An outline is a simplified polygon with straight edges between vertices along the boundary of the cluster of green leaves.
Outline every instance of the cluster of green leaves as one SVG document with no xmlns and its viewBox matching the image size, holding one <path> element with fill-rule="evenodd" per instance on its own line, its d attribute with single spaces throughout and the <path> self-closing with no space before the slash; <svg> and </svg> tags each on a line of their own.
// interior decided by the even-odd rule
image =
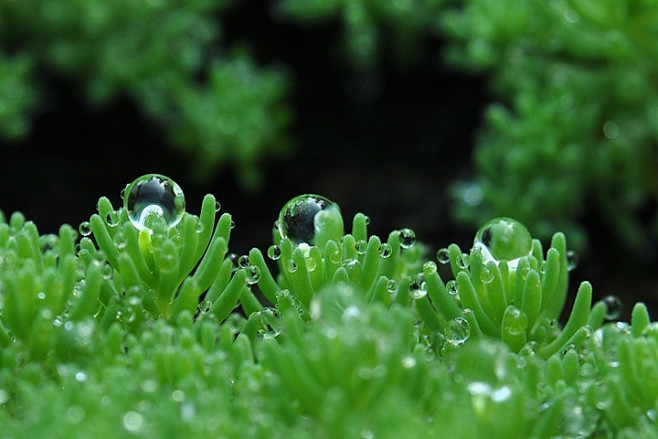
<svg viewBox="0 0 658 439">
<path fill-rule="evenodd" d="M 40 235 L 35 225 L 18 213 L 0 219 L 0 419 L 4 437 L 182 437 L 432 437 L 471 438 L 630 437 L 655 438 L 658 397 L 658 329 L 642 303 L 634 307 L 631 325 L 604 321 L 612 312 L 603 301 L 591 306 L 592 288 L 583 282 L 564 328 L 557 323 L 567 295 L 568 259 L 564 234 L 556 233 L 546 254 L 520 224 L 508 219 L 494 221 L 481 230 L 468 254 L 453 243 L 438 253 L 438 264 L 425 256 L 426 250 L 409 229 L 394 230 L 385 241 L 367 234 L 368 217 L 355 214 L 350 234 L 343 233 L 343 219 L 338 208 L 314 216 L 314 244 L 297 242 L 275 229 L 275 244 L 266 252 L 279 266 L 278 275 L 257 247 L 241 257 L 227 252 L 233 221 L 227 212 L 218 217 L 215 197 L 206 195 L 199 216 L 185 213 L 181 222 L 168 229 L 154 221 L 152 230 L 135 228 L 124 208 L 115 209 L 107 198 L 100 198 L 96 213 L 76 231 L 64 224 L 57 235 Z M 455 279 L 445 283 L 439 274 L 441 263 L 451 267 Z"/>
<path fill-rule="evenodd" d="M 455 187 L 462 203 L 456 215 L 473 224 L 500 215 L 512 215 L 531 227 L 539 237 L 546 238 L 555 230 L 565 230 L 573 246 L 582 247 L 586 240 L 583 230 L 575 223 L 585 207 L 594 208 L 620 239 L 631 248 L 641 248 L 649 230 L 637 219 L 638 211 L 657 194 L 656 162 L 658 91 L 654 79 L 658 69 L 656 35 L 658 8 L 650 0 L 627 3 L 585 0 L 523 1 L 510 10 L 506 2 L 471 0 L 458 3 L 456 8 L 442 14 L 442 28 L 451 40 L 447 58 L 455 64 L 488 76 L 492 88 L 502 101 L 490 106 L 474 157 L 478 173 L 475 181 Z"/>
<path fill-rule="evenodd" d="M 281 71 L 256 67 L 244 49 L 228 53 L 218 47 L 219 29 L 217 16 L 235 2 L 228 0 L 122 1 L 118 2 L 51 0 L 23 4 L 8 0 L 1 0 L 0 5 L 0 100 L 0 134 L 12 138 L 24 136 L 29 130 L 29 115 L 38 109 L 39 71 L 48 71 L 79 86 L 91 103 L 99 105 L 120 97 L 132 99 L 148 118 L 152 118 L 170 138 L 171 142 L 196 160 L 195 173 L 201 178 L 219 166 L 235 163 L 245 184 L 254 184 L 258 182 L 257 160 L 266 154 L 278 152 L 287 145 L 283 131 L 290 121 L 289 110 L 282 102 L 288 86 L 287 79 Z"/>
</svg>

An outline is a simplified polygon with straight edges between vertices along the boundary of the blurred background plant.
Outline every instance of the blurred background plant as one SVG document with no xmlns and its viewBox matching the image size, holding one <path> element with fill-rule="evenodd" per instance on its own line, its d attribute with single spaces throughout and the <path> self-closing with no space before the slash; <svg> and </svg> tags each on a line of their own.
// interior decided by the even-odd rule
<svg viewBox="0 0 658 439">
<path fill-rule="evenodd" d="M 255 170 L 256 162 L 271 153 L 280 152 L 286 143 L 283 131 L 290 121 L 289 110 L 282 101 L 287 89 L 287 78 L 281 70 L 256 66 L 246 49 L 228 49 L 220 46 L 222 12 L 234 2 L 197 0 L 118 2 L 50 0 L 24 4 L 11 1 L 0 1 L 0 101 L 0 133 L 7 139 L 15 140 L 25 137 L 31 128 L 30 117 L 44 110 L 53 91 L 47 88 L 53 76 L 74 84 L 75 93 L 81 95 L 93 106 L 102 106 L 123 97 L 133 100 L 142 114 L 153 121 L 168 138 L 168 144 L 179 148 L 192 159 L 195 173 L 200 180 L 207 179 L 209 173 L 233 163 L 240 169 L 241 182 L 248 186 L 257 185 L 259 175 Z"/>
</svg>

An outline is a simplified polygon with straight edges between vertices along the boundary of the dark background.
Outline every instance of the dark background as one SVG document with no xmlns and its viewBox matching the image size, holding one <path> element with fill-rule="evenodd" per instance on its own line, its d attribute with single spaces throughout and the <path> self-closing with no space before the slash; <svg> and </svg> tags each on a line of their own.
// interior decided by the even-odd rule
<svg viewBox="0 0 658 439">
<path fill-rule="evenodd" d="M 67 79 L 43 70 L 37 74 L 46 91 L 35 117 L 32 135 L 18 144 L 2 143 L 0 207 L 6 214 L 19 210 L 36 223 L 42 233 L 54 233 L 63 222 L 76 226 L 94 213 L 97 199 L 105 194 L 117 206 L 121 189 L 139 175 L 152 172 L 166 174 L 178 182 L 185 192 L 189 212 L 198 214 L 203 196 L 210 191 L 222 203 L 222 211 L 231 213 L 236 223 L 230 245 L 232 251 L 242 255 L 255 246 L 265 250 L 271 243 L 271 226 L 284 202 L 301 193 L 321 193 L 340 204 L 349 230 L 352 216 L 359 211 L 371 216 L 370 233 L 386 236 L 393 229 L 410 226 L 433 251 L 454 242 L 468 250 L 476 229 L 452 222 L 446 185 L 455 179 L 472 175 L 470 155 L 483 112 L 492 97 L 487 93 L 486 79 L 450 69 L 441 62 L 442 41 L 439 37 L 429 37 L 420 44 L 418 62 L 401 68 L 384 45 L 379 66 L 369 73 L 357 73 L 342 56 L 339 22 L 304 28 L 287 22 L 273 21 L 264 1 L 245 1 L 221 18 L 224 24 L 222 45 L 248 43 L 259 65 L 281 64 L 291 76 L 293 87 L 288 101 L 296 116 L 290 131 L 294 143 L 287 155 L 262 161 L 263 185 L 259 190 L 245 190 L 229 166 L 202 184 L 193 177 L 191 158 L 169 147 L 163 133 L 127 99 L 118 99 L 108 107 L 94 108 L 85 103 L 82 91 Z M 618 247 L 595 215 L 582 217 L 590 235 L 591 250 L 580 257 L 580 267 L 572 273 L 572 296 L 581 280 L 591 280 L 597 298 L 611 293 L 621 297 L 625 305 L 622 317 L 628 320 L 631 306 L 637 300 L 644 300 L 651 309 L 658 309 L 654 259 L 629 253 Z"/>
</svg>

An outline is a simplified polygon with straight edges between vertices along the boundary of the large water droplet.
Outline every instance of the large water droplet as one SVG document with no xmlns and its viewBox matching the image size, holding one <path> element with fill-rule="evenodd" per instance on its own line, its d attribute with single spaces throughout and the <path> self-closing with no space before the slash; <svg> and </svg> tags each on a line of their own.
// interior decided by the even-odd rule
<svg viewBox="0 0 658 439">
<path fill-rule="evenodd" d="M 622 301 L 618 297 L 613 295 L 609 295 L 602 300 L 606 307 L 606 320 L 613 320 L 618 319 L 621 313 L 622 307 Z"/>
<path fill-rule="evenodd" d="M 179 223 L 185 213 L 185 198 L 179 185 L 169 178 L 158 174 L 147 174 L 137 179 L 125 188 L 124 206 L 133 225 L 140 230 L 146 228 L 152 229 L 154 221 L 163 220 L 166 227 L 174 227 Z"/>
<path fill-rule="evenodd" d="M 491 260 L 498 262 L 503 260 L 507 261 L 510 268 L 515 269 L 518 265 L 519 259 L 530 255 L 532 251 L 532 237 L 526 228 L 518 221 L 511 218 L 507 218 L 503 217 L 492 220 L 488 222 L 478 231 L 474 240 L 474 247 L 481 249 L 483 260 L 485 263 Z"/>
<path fill-rule="evenodd" d="M 282 238 L 286 237 L 296 244 L 302 244 L 315 245 L 316 231 L 324 225 L 324 219 L 322 213 L 325 212 L 330 214 L 336 212 L 340 215 L 340 210 L 337 204 L 322 196 L 309 194 L 293 197 L 282 209 L 276 223 L 279 233 Z M 342 225 L 340 233 L 342 234 Z"/>
<path fill-rule="evenodd" d="M 508 332 L 512 335 L 519 335 L 525 332 L 527 328 L 528 324 L 528 319 L 527 314 L 518 308 L 512 307 L 507 311 L 509 320 L 508 319 L 506 328 Z"/>
<path fill-rule="evenodd" d="M 468 339 L 470 335 L 470 326 L 468 322 L 465 318 L 461 317 L 456 317 L 449 322 L 445 332 L 445 336 L 447 341 L 455 345 L 459 345 L 464 343 Z"/>
</svg>

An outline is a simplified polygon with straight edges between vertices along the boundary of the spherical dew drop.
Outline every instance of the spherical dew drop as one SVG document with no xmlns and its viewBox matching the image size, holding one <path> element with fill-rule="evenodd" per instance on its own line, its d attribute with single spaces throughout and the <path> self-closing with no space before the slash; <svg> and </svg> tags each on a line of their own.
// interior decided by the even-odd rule
<svg viewBox="0 0 658 439">
<path fill-rule="evenodd" d="M 140 230 L 147 228 L 152 230 L 155 221 L 164 221 L 165 227 L 170 228 L 176 226 L 181 220 L 185 212 L 185 198 L 180 186 L 171 179 L 165 176 L 157 174 L 147 174 L 135 180 L 125 189 L 124 206 L 133 225 Z"/>
</svg>

